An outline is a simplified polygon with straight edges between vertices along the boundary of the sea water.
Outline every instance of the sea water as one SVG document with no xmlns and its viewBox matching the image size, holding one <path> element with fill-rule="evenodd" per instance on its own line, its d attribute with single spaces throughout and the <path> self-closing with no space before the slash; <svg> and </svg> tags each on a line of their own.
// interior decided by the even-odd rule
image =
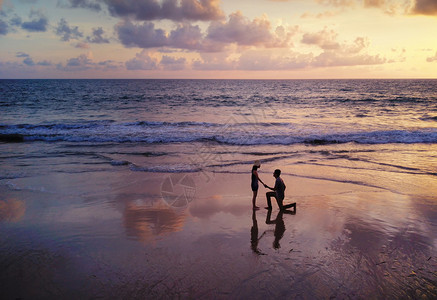
<svg viewBox="0 0 437 300">
<path fill-rule="evenodd" d="M 0 80 L 0 186 L 3 192 L 0 204 L 0 249 L 1 279 L 16 285 L 7 290 L 9 296 L 18 297 L 21 289 L 28 291 L 24 296 L 58 296 L 75 290 L 78 297 L 110 295 L 116 290 L 119 296 L 142 296 L 153 291 L 156 297 L 168 293 L 173 296 L 256 297 L 251 291 L 262 285 L 260 296 L 341 297 L 396 296 L 403 297 L 436 295 L 437 201 L 437 80 Z M 250 207 L 250 171 L 254 160 L 261 160 L 260 178 L 272 185 L 272 171 L 280 167 L 286 180 L 288 200 L 297 201 L 301 210 L 294 216 L 284 216 L 286 229 L 279 248 L 264 245 L 262 251 L 251 251 L 250 232 L 256 223 L 268 236 L 272 226 L 258 222 Z M 259 253 L 262 261 L 235 260 L 235 256 L 248 257 Z M 157 209 L 157 203 L 163 201 L 177 211 Z M 302 285 L 292 290 L 282 284 L 291 281 Z M 214 253 L 221 256 L 226 265 L 216 262 Z M 211 282 L 201 289 L 202 278 L 209 278 Z M 282 265 L 281 261 L 293 259 L 294 265 Z M 222 272 L 235 274 L 225 281 Z M 189 267 L 188 275 L 176 266 Z M 348 186 L 336 193 L 335 185 Z M 407 289 L 410 280 L 416 280 L 412 289 Z M 35 283 L 29 277 L 41 274 Z M 262 210 L 257 219 L 268 217 Z M 368 201 L 364 199 L 370 191 L 373 196 Z M 265 201 L 260 191 L 258 203 Z M 35 284 L 43 285 L 46 292 L 40 290 Z M 388 269 L 388 256 L 393 258 Z M 50 264 L 50 269 L 39 269 Z"/>
<path fill-rule="evenodd" d="M 179 80 L 1 80 L 0 85 L 0 103 L 2 111 L 0 122 L 0 134 L 7 139 L 7 135 L 16 135 L 22 137 L 25 145 L 32 145 L 32 150 L 56 164 L 59 154 L 70 153 L 74 159 L 80 157 L 85 161 L 92 160 L 99 168 L 110 168 L 118 162 L 118 157 L 126 158 L 126 165 L 139 171 L 150 172 L 157 171 L 161 172 L 198 171 L 202 169 L 215 169 L 215 165 L 220 165 L 222 171 L 247 170 L 247 164 L 252 162 L 254 156 L 273 153 L 267 159 L 281 159 L 289 149 L 299 145 L 310 146 L 341 144 L 346 148 L 352 145 L 394 145 L 407 148 L 414 143 L 431 147 L 437 143 L 437 81 L 433 80 Z M 24 170 L 14 170 L 12 160 L 29 159 L 30 153 L 3 154 L 2 162 L 10 166 L 8 178 Z M 145 163 L 134 167 L 129 158 L 144 154 L 150 157 L 160 156 L 156 163 Z M 434 172 L 423 156 L 418 154 L 419 160 L 414 165 L 418 172 Z M 197 163 L 199 148 L 211 150 L 211 160 Z M 413 167 L 407 161 L 399 162 L 399 167 Z M 75 166 L 78 170 L 82 167 L 79 160 Z M 47 148 L 53 149 L 49 151 L 38 151 Z M 34 161 L 35 166 L 39 166 L 38 161 Z M 166 159 L 170 154 L 173 159 Z"/>
</svg>

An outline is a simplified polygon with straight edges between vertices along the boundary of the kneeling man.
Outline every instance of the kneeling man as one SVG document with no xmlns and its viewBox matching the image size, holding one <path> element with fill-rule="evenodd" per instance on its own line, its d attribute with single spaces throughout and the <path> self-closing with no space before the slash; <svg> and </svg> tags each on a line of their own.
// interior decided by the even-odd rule
<svg viewBox="0 0 437 300">
<path fill-rule="evenodd" d="M 276 169 L 273 174 L 273 175 L 276 179 L 274 188 L 267 186 L 265 183 L 263 187 L 271 189 L 272 191 L 266 193 L 267 203 L 268 207 L 267 205 L 266 209 L 272 210 L 271 197 L 275 197 L 275 198 L 280 209 L 283 210 L 293 207 L 296 209 L 296 203 L 289 204 L 284 206 L 283 201 L 285 196 L 284 192 L 285 192 L 286 187 L 281 177 L 280 178 L 281 170 L 277 169 Z"/>
</svg>

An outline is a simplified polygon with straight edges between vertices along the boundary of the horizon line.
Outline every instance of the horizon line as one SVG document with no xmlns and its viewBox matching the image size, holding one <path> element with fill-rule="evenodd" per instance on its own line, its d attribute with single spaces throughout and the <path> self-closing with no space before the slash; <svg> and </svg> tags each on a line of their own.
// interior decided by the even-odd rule
<svg viewBox="0 0 437 300">
<path fill-rule="evenodd" d="M 386 77 L 380 78 L 161 78 L 156 78 L 0 78 L 0 80 L 437 80 L 437 77 L 433 77 L 413 78 L 415 77 L 395 78 Z"/>
</svg>

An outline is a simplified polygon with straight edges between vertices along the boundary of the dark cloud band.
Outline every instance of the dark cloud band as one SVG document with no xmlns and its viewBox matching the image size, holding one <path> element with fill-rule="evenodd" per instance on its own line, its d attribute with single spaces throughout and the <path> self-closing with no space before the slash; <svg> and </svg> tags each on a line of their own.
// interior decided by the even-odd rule
<svg viewBox="0 0 437 300">
<path fill-rule="evenodd" d="M 219 0 L 183 0 L 179 1 L 175 0 L 163 0 L 165 1 L 149 0 L 140 1 L 134 0 L 105 0 L 106 3 L 111 14 L 118 17 L 131 17 L 137 20 L 149 21 L 152 20 L 167 19 L 177 21 L 187 20 L 200 21 L 218 20 L 225 16 L 219 6 Z"/>
</svg>

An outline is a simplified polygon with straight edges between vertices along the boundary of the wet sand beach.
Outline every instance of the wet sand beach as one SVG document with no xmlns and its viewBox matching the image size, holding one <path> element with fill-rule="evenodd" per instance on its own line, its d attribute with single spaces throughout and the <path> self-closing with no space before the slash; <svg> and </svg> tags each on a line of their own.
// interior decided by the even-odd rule
<svg viewBox="0 0 437 300">
<path fill-rule="evenodd" d="M 202 173 L 144 174 L 127 170 L 115 173 L 101 172 L 83 174 L 56 174 L 11 180 L 1 188 L 1 270 L 2 294 L 7 298 L 151 298 L 284 298 L 322 299 L 331 298 L 434 298 L 437 294 L 436 278 L 437 274 L 437 205 L 433 194 L 409 194 L 371 186 L 312 178 L 287 172 L 286 167 L 282 176 L 287 185 L 285 201 L 297 202 L 297 213 L 280 213 L 275 202 L 273 211 L 251 209 L 251 193 L 247 174 L 211 174 L 208 180 Z M 264 189 L 260 188 L 257 204 L 265 207 Z M 270 184 L 274 178 L 266 172 L 260 172 L 260 177 Z M 311 171 L 322 174 L 318 167 L 312 166 Z"/>
</svg>

